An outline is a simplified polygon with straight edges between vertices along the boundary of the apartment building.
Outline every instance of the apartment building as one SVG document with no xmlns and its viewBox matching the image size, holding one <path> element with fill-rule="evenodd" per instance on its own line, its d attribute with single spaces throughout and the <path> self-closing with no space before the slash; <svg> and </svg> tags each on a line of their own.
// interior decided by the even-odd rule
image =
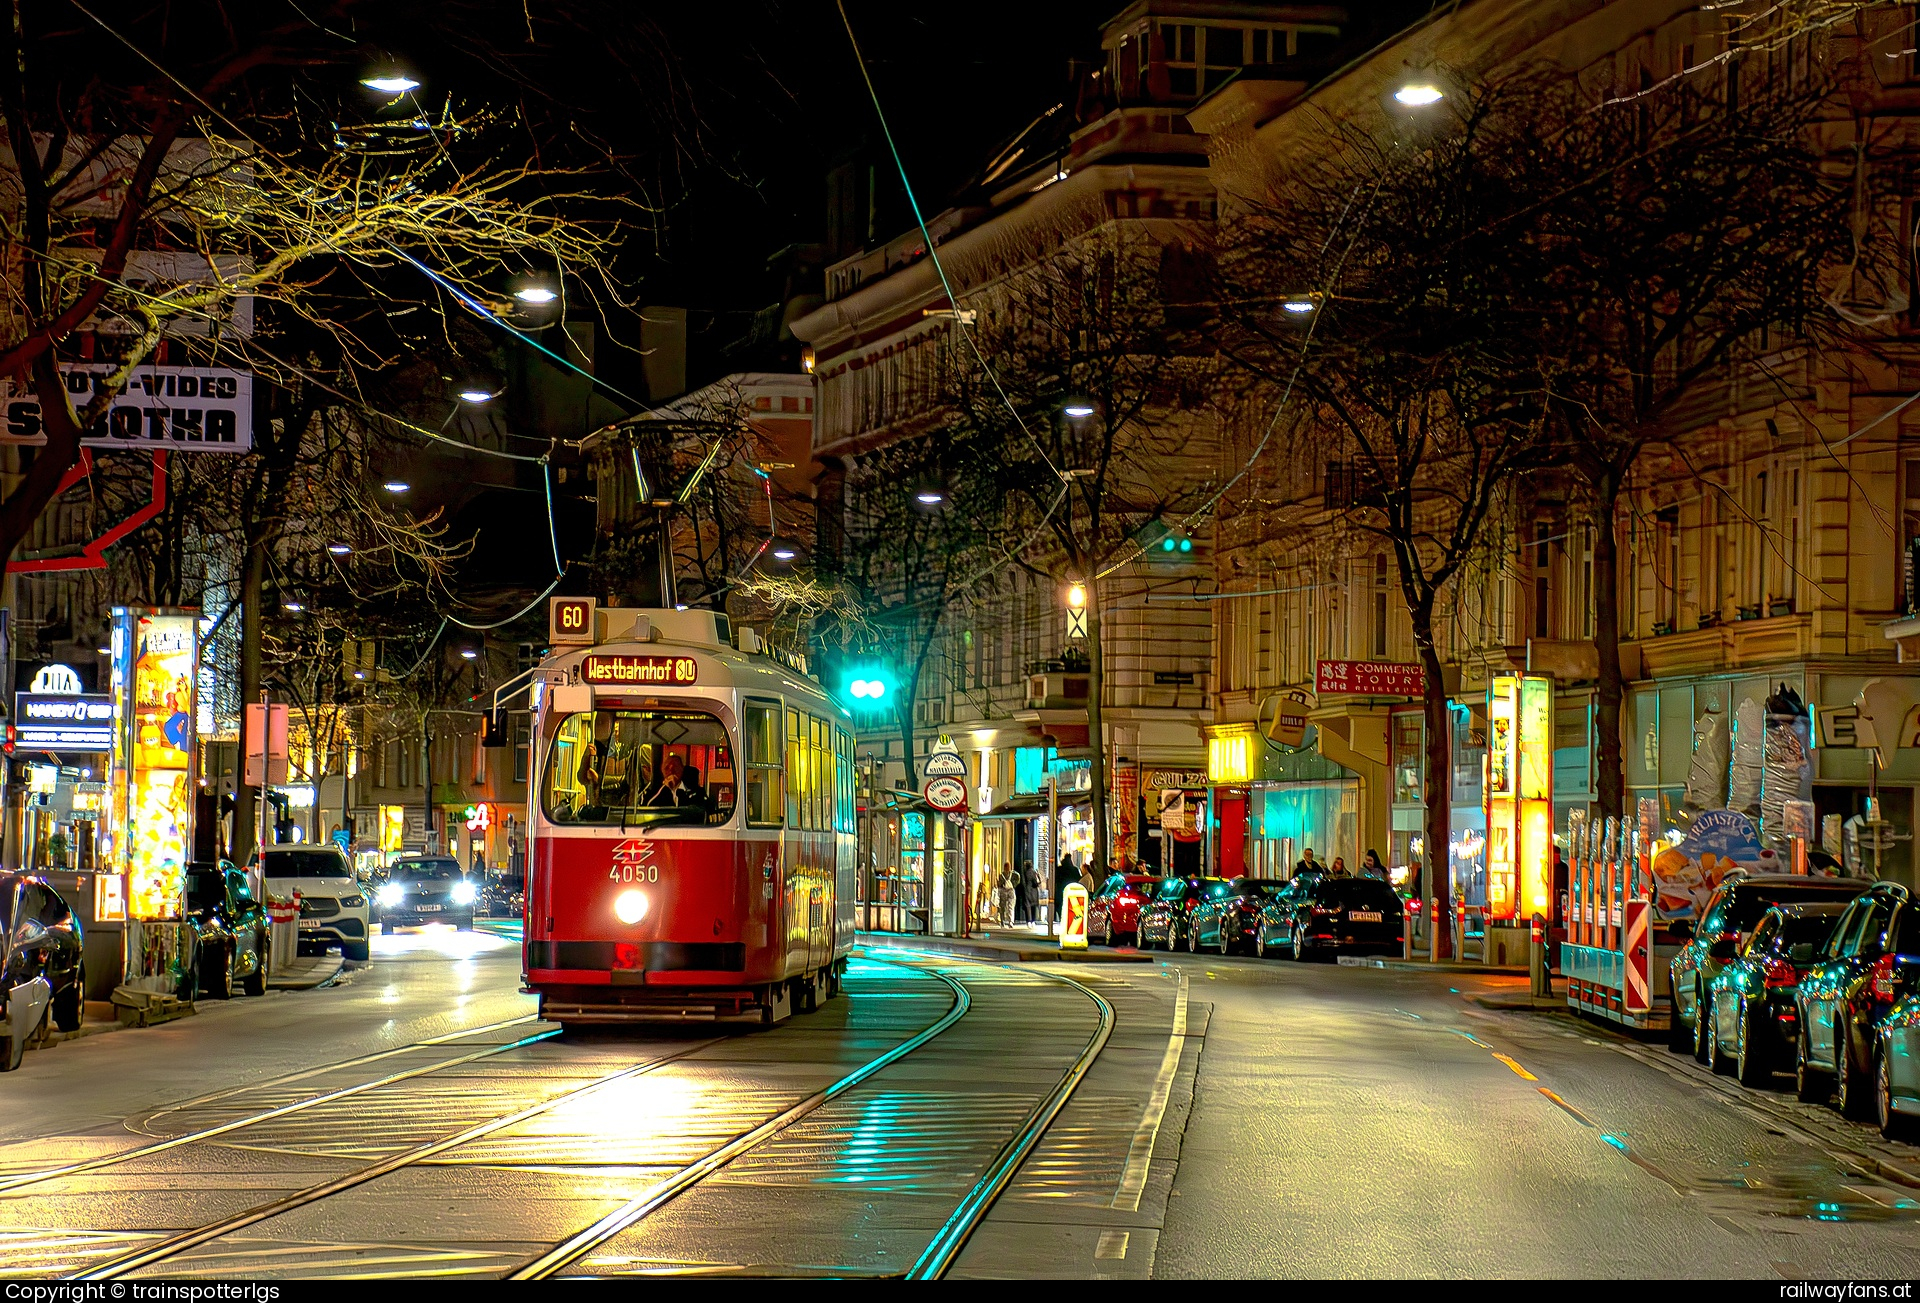
<svg viewBox="0 0 1920 1303">
<path fill-rule="evenodd" d="M 1622 557 L 1619 592 L 1595 592 L 1592 561 L 1596 522 L 1570 487 L 1539 475 L 1514 488 L 1485 561 L 1451 585 L 1440 635 L 1452 721 L 1450 777 L 1455 881 L 1483 892 L 1481 786 L 1489 677 L 1530 666 L 1553 673 L 1555 826 L 1594 802 L 1595 604 L 1612 601 L 1620 615 L 1628 686 L 1622 720 L 1627 798 L 1656 797 L 1669 826 L 1677 820 L 1697 735 L 1789 686 L 1814 712 L 1814 800 L 1820 815 L 1858 816 L 1873 793 L 1902 839 L 1912 831 L 1920 751 L 1888 745 L 1880 769 L 1846 726 L 1821 728 L 1821 716 L 1844 718 L 1867 679 L 1911 672 L 1896 662 L 1894 635 L 1910 629 L 1900 575 L 1920 496 L 1920 407 L 1908 406 L 1920 376 L 1906 341 L 1912 317 L 1899 314 L 1873 357 L 1810 361 L 1784 353 L 1687 404 L 1636 468 L 1614 529 Z M 1321 859 L 1375 849 L 1399 866 L 1423 854 L 1424 718 L 1414 698 L 1318 697 L 1314 667 L 1320 659 L 1413 661 L 1412 637 L 1391 557 L 1375 542 L 1338 527 L 1328 471 L 1277 447 L 1257 462 L 1238 501 L 1223 503 L 1214 561 L 1218 580 L 1211 732 L 1253 738 L 1256 759 L 1231 792 L 1247 792 L 1245 829 L 1222 829 L 1232 869 L 1273 872 L 1310 843 Z M 1312 161 L 1329 121 L 1371 110 L 1423 69 L 1545 62 L 1590 80 L 1637 88 L 1671 75 L 1728 78 L 1735 17 L 1676 0 L 1591 0 L 1545 5 L 1513 0 L 1472 1 L 1446 8 L 1317 86 L 1246 70 L 1201 101 L 1186 118 L 1206 144 L 1224 204 Z M 1851 166 L 1856 139 L 1881 166 L 1905 166 L 1910 137 L 1903 123 L 1920 104 L 1907 7 L 1887 6 L 1766 57 L 1856 61 L 1854 116 L 1829 128 L 1837 166 Z M 1311 726 L 1302 747 L 1264 742 L 1281 711 L 1304 713 Z M 1910 842 L 1896 840 L 1881 871 L 1911 882 Z"/>
</svg>

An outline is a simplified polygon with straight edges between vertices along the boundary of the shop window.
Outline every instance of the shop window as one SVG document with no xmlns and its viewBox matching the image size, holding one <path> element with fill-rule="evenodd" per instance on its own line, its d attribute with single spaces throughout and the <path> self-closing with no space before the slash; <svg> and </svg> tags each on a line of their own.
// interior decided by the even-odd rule
<svg viewBox="0 0 1920 1303">
<path fill-rule="evenodd" d="M 1392 762 L 1393 801 L 1398 804 L 1423 803 L 1425 770 L 1424 717 L 1418 712 L 1400 712 L 1392 716 L 1391 756 Z"/>
</svg>

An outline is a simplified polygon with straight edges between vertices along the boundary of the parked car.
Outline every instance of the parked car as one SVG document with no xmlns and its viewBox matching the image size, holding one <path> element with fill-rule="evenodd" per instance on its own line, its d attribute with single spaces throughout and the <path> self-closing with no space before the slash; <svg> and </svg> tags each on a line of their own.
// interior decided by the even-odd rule
<svg viewBox="0 0 1920 1303">
<path fill-rule="evenodd" d="M 1325 874 L 1318 872 L 1299 873 L 1278 885 L 1278 889 L 1264 900 L 1254 942 L 1254 954 L 1264 957 L 1271 951 L 1290 953 L 1296 907 L 1299 901 Z"/>
<path fill-rule="evenodd" d="M 1342 951 L 1357 953 L 1398 951 L 1403 947 L 1405 920 L 1402 900 L 1389 883 L 1376 879 L 1325 876 L 1307 879 L 1291 898 L 1292 912 L 1289 947 L 1296 961 L 1323 955 L 1331 957 Z"/>
<path fill-rule="evenodd" d="M 1900 996 L 1875 1028 L 1876 1052 L 1875 1104 L 1880 1130 L 1888 1139 L 1913 1140 L 1920 1137 L 1920 954 L 1898 954 L 1892 967 L 1891 983 Z"/>
<path fill-rule="evenodd" d="M 80 925 L 62 896 L 41 880 L 23 874 L 0 872 L 0 1072 L 19 1067 L 26 1043 L 48 1016 L 61 1031 L 75 1031 L 81 1026 L 83 1001 L 82 934 Z"/>
<path fill-rule="evenodd" d="M 509 918 L 523 918 L 525 913 L 525 880 L 523 875 L 494 875 L 489 877 L 481 889 L 481 914 L 486 917 Z"/>
<path fill-rule="evenodd" d="M 1852 902 L 1837 923 L 1817 960 L 1797 987 L 1801 1034 L 1796 1057 L 1796 1091 L 1803 1102 L 1825 1102 L 1832 1096 L 1845 1116 L 1865 1119 L 1875 1105 L 1872 1096 L 1878 1073 L 1878 1025 L 1900 997 L 1899 955 L 1920 951 L 1920 922 L 1906 886 L 1880 881 Z"/>
<path fill-rule="evenodd" d="M 1749 874 L 1737 871 L 1722 881 L 1708 900 L 1697 925 L 1683 919 L 1673 925 L 1673 934 L 1685 942 L 1668 967 L 1673 1002 L 1668 1045 L 1677 1052 L 1691 1049 L 1699 1062 L 1707 1061 L 1707 1021 L 1696 1016 L 1715 977 L 1770 907 L 1779 904 L 1847 902 L 1873 885 L 1868 879 Z"/>
<path fill-rule="evenodd" d="M 1276 880 L 1264 880 L 1241 877 L 1227 881 L 1209 889 L 1208 894 L 1193 911 L 1188 936 L 1189 949 L 1195 951 L 1203 947 L 1215 948 L 1223 956 L 1237 949 L 1250 953 L 1256 951 L 1263 909 L 1270 899 L 1280 894 L 1286 884 Z"/>
<path fill-rule="evenodd" d="M 1846 906 L 1844 902 L 1778 905 L 1767 910 L 1732 959 L 1727 961 L 1709 985 L 1708 1063 L 1716 1072 L 1732 1070 L 1744 1085 L 1757 1085 L 1794 1063 L 1800 1033 L 1796 989 L 1803 976 L 1816 961 Z M 1735 943 L 1723 941 L 1714 944 L 1723 949 Z"/>
<path fill-rule="evenodd" d="M 1153 893 L 1157 879 L 1149 874 L 1111 874 L 1089 904 L 1089 938 L 1105 945 L 1120 944 L 1123 937 L 1126 944 L 1138 944 L 1141 911 Z"/>
<path fill-rule="evenodd" d="M 460 929 L 471 929 L 479 896 L 479 885 L 450 857 L 420 857 L 397 860 L 389 866 L 388 880 L 377 891 L 377 918 L 384 928 L 448 921 Z"/>
<path fill-rule="evenodd" d="M 1176 876 L 1162 879 L 1149 902 L 1139 915 L 1138 943 L 1142 949 L 1161 948 L 1173 950 L 1183 945 L 1192 911 L 1205 896 L 1209 885 L 1226 882 L 1221 878 Z"/>
<path fill-rule="evenodd" d="M 370 957 L 369 939 L 371 934 L 369 902 L 343 853 L 329 845 L 269 847 L 264 854 L 264 873 L 268 896 L 289 896 L 297 889 L 303 898 L 298 922 L 300 948 L 309 951 L 323 950 L 337 943 L 345 959 L 364 962 Z"/>
<path fill-rule="evenodd" d="M 189 863 L 186 874 L 187 914 L 196 929 L 194 968 L 196 994 L 217 999 L 229 999 L 237 985 L 249 996 L 262 996 L 266 993 L 270 947 L 270 923 L 262 902 L 255 899 L 249 880 L 228 861 L 202 862 Z"/>
</svg>

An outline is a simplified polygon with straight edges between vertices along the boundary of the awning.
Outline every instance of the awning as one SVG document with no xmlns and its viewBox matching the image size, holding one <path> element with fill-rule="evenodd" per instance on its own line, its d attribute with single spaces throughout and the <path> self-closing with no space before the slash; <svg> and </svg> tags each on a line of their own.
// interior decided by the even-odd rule
<svg viewBox="0 0 1920 1303">
<path fill-rule="evenodd" d="M 1047 799 L 1036 795 L 1023 795 L 1011 798 L 990 810 L 972 817 L 981 820 L 1030 818 L 1045 815 L 1050 811 Z"/>
</svg>

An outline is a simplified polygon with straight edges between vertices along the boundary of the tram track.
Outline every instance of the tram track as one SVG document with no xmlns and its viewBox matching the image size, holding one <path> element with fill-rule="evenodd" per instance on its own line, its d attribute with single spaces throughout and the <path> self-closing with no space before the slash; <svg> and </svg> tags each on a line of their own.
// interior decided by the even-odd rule
<svg viewBox="0 0 1920 1303">
<path fill-rule="evenodd" d="M 1069 977 L 1032 970 L 1010 975 L 978 961 L 908 962 L 871 954 L 869 961 L 943 983 L 951 997 L 946 1012 L 888 1049 L 655 1180 L 607 1214 L 536 1255 L 492 1268 L 513 1279 L 545 1279 L 574 1274 L 602 1274 L 593 1257 L 750 1157 L 768 1163 L 781 1162 L 775 1151 L 891 1068 L 899 1068 L 978 1010 L 970 985 L 1032 985 L 1035 978 L 1074 989 L 1093 1003 L 1094 1026 L 1066 1066 L 1036 1098 L 1021 1095 L 1019 1122 L 987 1152 L 976 1136 L 944 1159 L 965 1189 L 910 1268 L 877 1270 L 850 1264 L 831 1272 L 934 1279 L 948 1270 L 1097 1059 L 1115 1023 L 1112 1007 L 1099 993 Z M 113 1254 L 70 1272 L 73 1279 L 95 1281 L 173 1274 L 178 1270 L 225 1272 L 225 1264 L 258 1260 L 260 1242 L 235 1233 L 324 1204 L 343 1217 L 366 1206 L 356 1202 L 335 1207 L 349 1192 L 410 1169 L 465 1163 L 469 1172 L 504 1161 L 486 1156 L 507 1132 L 673 1065 L 716 1064 L 698 1057 L 718 1046 L 744 1043 L 741 1037 L 721 1037 L 691 1043 L 439 1136 L 425 1137 L 394 1152 L 236 1212 L 131 1245 L 123 1234 Z M 0 1184 L 0 1192 L 104 1170 L 206 1141 L 230 1148 L 249 1130 L 302 1111 L 484 1060 L 555 1037 L 559 1029 L 544 1029 L 511 1042 L 319 1094 L 118 1154 L 13 1178 Z M 943 1053 L 943 1062 L 994 1053 L 995 1028 L 988 1027 Z M 410 1265 L 403 1253 L 378 1254 L 385 1246 L 342 1246 L 342 1260 L 353 1250 L 364 1268 L 392 1262 L 403 1275 Z M 275 1079 L 280 1084 L 423 1047 L 423 1042 Z M 746 1268 L 747 1274 L 820 1274 L 821 1269 L 798 1260 Z M 249 1088 L 235 1088 L 157 1111 L 154 1118 L 229 1099 Z M 505 1030 L 522 1019 L 434 1039 L 438 1041 Z M 910 991 L 873 992 L 866 996 L 928 996 Z M 463 1252 L 451 1246 L 430 1246 L 445 1256 Z"/>
</svg>

